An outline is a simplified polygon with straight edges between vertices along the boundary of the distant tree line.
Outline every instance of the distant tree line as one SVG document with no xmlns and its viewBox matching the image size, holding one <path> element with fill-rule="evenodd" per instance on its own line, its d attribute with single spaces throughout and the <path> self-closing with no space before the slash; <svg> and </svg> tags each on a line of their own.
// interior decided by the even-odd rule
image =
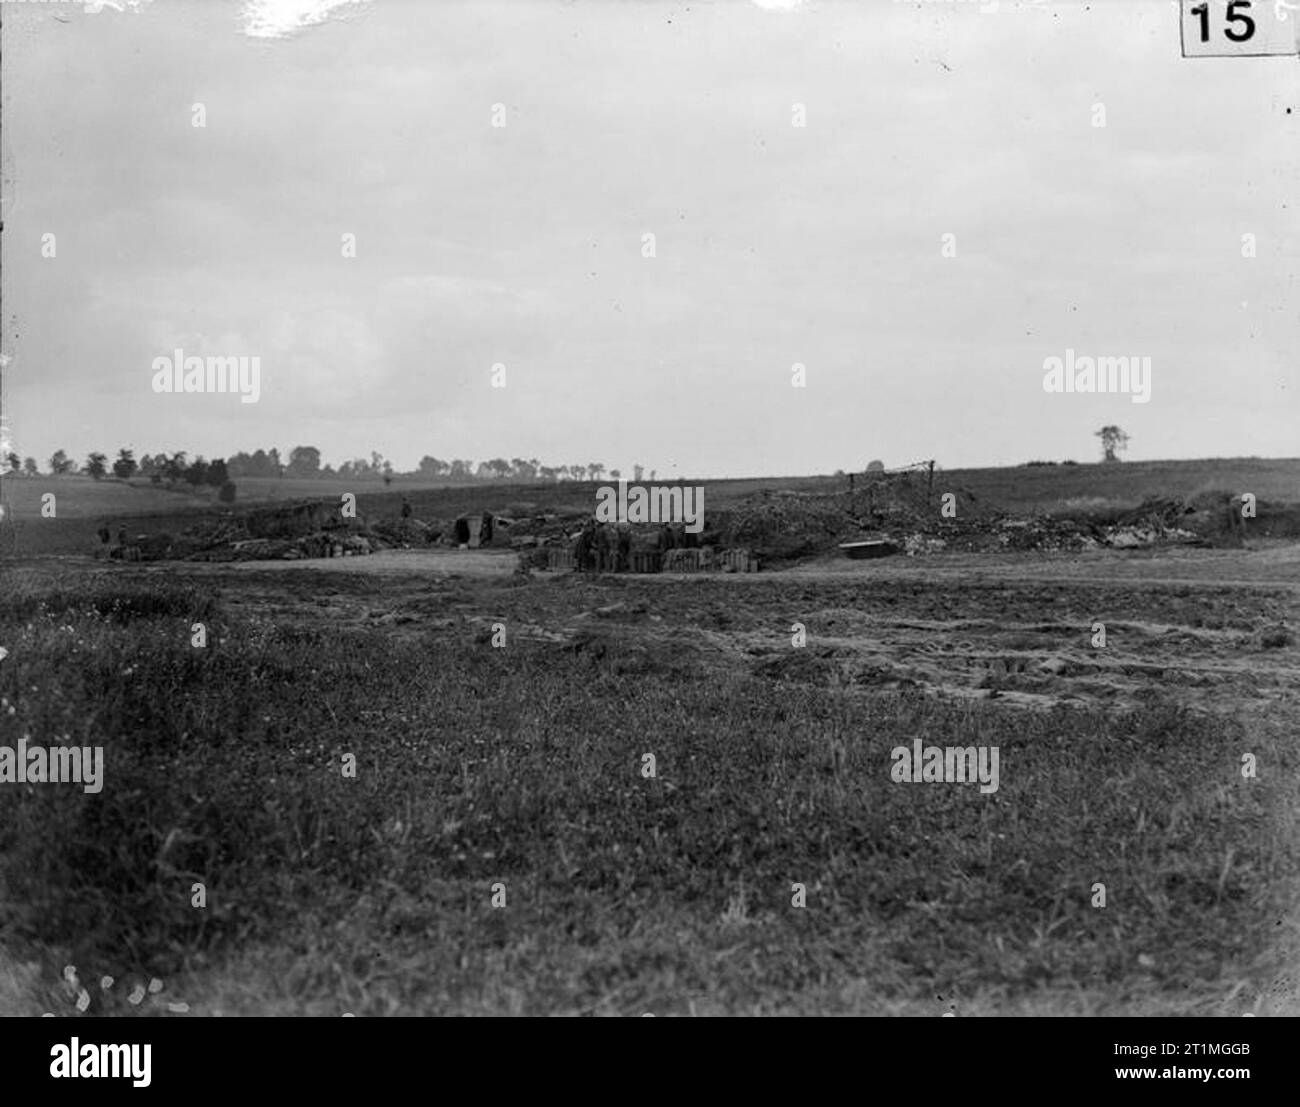
<svg viewBox="0 0 1300 1107">
<path fill-rule="evenodd" d="M 536 458 L 494 458 L 476 463 L 470 459 L 445 460 L 425 455 L 413 473 L 396 473 L 392 463 L 374 450 L 368 459 L 359 457 L 343 461 L 337 468 L 321 464 L 321 451 L 313 446 L 294 446 L 286 464 L 277 448 L 236 453 L 227 459 L 206 460 L 201 454 L 190 460 L 186 452 L 145 454 L 137 461 L 132 450 L 121 448 L 111 466 L 105 453 L 91 452 L 79 471 L 99 481 L 110 474 L 120 480 L 142 477 L 157 485 L 211 486 L 220 489 L 220 498 L 227 503 L 235 498 L 234 480 L 245 478 L 317 478 L 347 480 L 382 480 L 389 484 L 397 475 L 454 481 L 490 480 L 539 481 L 598 481 L 607 476 L 616 481 L 624 474 L 599 462 L 544 465 Z M 61 448 L 49 458 L 48 473 L 54 476 L 65 476 L 77 470 L 76 464 Z M 14 474 L 41 475 L 35 458 L 21 459 L 12 451 L 5 455 L 5 463 Z M 631 479 L 639 482 L 645 477 L 644 467 L 636 464 Z M 657 472 L 651 469 L 649 479 L 654 481 Z"/>
<path fill-rule="evenodd" d="M 241 452 L 228 459 L 228 469 L 232 477 L 275 477 L 279 476 L 353 480 L 382 480 L 389 484 L 395 477 L 418 477 L 426 479 L 466 482 L 473 480 L 511 480 L 525 482 L 571 480 L 601 480 L 607 472 L 611 479 L 621 479 L 621 469 L 609 469 L 602 463 L 576 463 L 564 465 L 545 465 L 536 458 L 493 458 L 476 463 L 471 459 L 442 459 L 425 454 L 412 472 L 398 472 L 390 461 L 377 451 L 372 451 L 369 458 L 355 457 L 344 461 L 336 467 L 322 463 L 320 450 L 313 446 L 296 446 L 291 450 L 287 464 L 283 464 L 276 449 L 257 451 L 251 455 Z M 633 480 L 643 480 L 644 467 L 635 465 Z"/>
<path fill-rule="evenodd" d="M 21 473 L 28 476 L 40 475 L 37 463 L 33 457 L 20 458 L 18 454 L 11 451 L 5 454 L 4 463 L 15 475 Z"/>
<path fill-rule="evenodd" d="M 201 455 L 190 460 L 185 450 L 171 454 L 144 455 L 137 461 L 132 450 L 123 447 L 110 465 L 106 454 L 93 450 L 78 471 L 96 480 L 102 480 L 110 475 L 124 481 L 137 476 L 148 478 L 153 484 L 174 487 L 183 483 L 194 487 L 209 486 L 218 489 L 218 498 L 223 502 L 232 502 L 237 494 L 226 459 L 207 460 Z M 16 453 L 9 451 L 4 460 L 10 471 L 32 477 L 41 475 L 36 461 L 31 456 L 20 460 Z M 75 462 L 60 448 L 48 460 L 48 474 L 62 478 L 77 469 Z"/>
</svg>

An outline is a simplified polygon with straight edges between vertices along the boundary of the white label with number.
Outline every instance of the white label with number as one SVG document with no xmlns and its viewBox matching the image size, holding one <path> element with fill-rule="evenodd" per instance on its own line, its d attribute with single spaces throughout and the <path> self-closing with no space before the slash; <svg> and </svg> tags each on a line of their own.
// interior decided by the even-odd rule
<svg viewBox="0 0 1300 1107">
<path fill-rule="evenodd" d="M 1300 52 L 1300 2 L 1294 5 L 1280 0 L 1182 0 L 1182 52 L 1185 57 L 1257 56 L 1294 55 Z"/>
</svg>

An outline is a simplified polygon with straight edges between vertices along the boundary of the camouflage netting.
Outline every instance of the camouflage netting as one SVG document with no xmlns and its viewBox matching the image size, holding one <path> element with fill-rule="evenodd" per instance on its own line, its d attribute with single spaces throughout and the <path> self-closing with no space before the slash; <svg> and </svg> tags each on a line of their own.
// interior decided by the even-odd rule
<svg viewBox="0 0 1300 1107">
<path fill-rule="evenodd" d="M 853 490 L 827 494 L 780 491 L 762 491 L 728 510 L 712 514 L 709 529 L 717 528 L 719 545 L 751 547 L 764 561 L 785 561 L 834 551 L 842 542 L 876 539 L 894 540 L 901 546 L 907 536 L 918 535 L 949 540 L 983 519 L 996 518 L 966 489 L 953 486 L 935 473 L 932 490 L 927 473 L 917 470 L 891 474 L 872 474 L 859 478 Z M 952 492 L 957 520 L 944 519 L 940 512 L 942 494 Z"/>
<path fill-rule="evenodd" d="M 749 547 L 765 560 L 789 560 L 812 555 L 832 548 L 847 535 L 857 531 L 856 523 L 834 502 L 834 497 L 790 492 L 759 493 L 729 509 L 711 513 L 708 518 L 708 529 L 718 535 L 717 545 Z"/>
</svg>

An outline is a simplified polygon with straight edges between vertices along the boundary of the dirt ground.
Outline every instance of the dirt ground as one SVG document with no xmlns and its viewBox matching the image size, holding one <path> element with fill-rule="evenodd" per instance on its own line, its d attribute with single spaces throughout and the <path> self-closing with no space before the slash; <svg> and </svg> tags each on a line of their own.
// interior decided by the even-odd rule
<svg viewBox="0 0 1300 1107">
<path fill-rule="evenodd" d="M 779 572 L 592 576 L 536 571 L 523 577 L 509 551 L 390 550 L 366 557 L 305 561 L 166 565 L 142 570 L 207 580 L 219 590 L 223 606 L 294 625 L 377 626 L 412 635 L 470 625 L 486 636 L 499 621 L 517 638 L 571 645 L 604 641 L 635 657 L 674 654 L 706 665 L 745 667 L 776 680 L 822 683 L 831 678 L 864 688 L 913 687 L 942 696 L 992 699 L 1028 708 L 1094 704 L 1128 708 L 1160 689 L 1178 688 L 1189 707 L 1210 712 L 1269 713 L 1295 707 L 1300 687 L 1300 651 L 1292 635 L 1300 609 L 1300 544 L 1279 544 L 1239 550 L 1102 551 L 1073 555 L 941 555 L 862 562 L 830 558 Z M 791 648 L 801 624 L 807 648 Z"/>
</svg>

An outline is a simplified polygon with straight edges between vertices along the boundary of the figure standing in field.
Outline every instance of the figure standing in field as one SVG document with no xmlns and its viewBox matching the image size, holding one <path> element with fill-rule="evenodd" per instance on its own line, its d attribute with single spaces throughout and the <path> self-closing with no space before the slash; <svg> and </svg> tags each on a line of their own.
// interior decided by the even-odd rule
<svg viewBox="0 0 1300 1107">
<path fill-rule="evenodd" d="M 591 540 L 585 525 L 577 534 L 577 538 L 573 545 L 573 567 L 581 573 L 586 571 L 586 558 L 591 549 Z"/>
<path fill-rule="evenodd" d="M 575 561 L 577 570 L 585 572 L 591 568 L 594 528 L 592 520 L 588 519 L 584 523 L 576 541 L 575 550 Z"/>
<path fill-rule="evenodd" d="M 404 520 L 410 518 L 412 514 L 412 509 L 409 500 L 404 496 L 402 501 L 401 512 L 401 516 Z"/>
<path fill-rule="evenodd" d="M 111 534 L 109 524 L 105 522 L 101 524 L 97 533 L 102 546 L 108 546 L 111 539 Z"/>
<path fill-rule="evenodd" d="M 617 541 L 617 572 L 627 572 L 631 570 L 631 558 L 632 532 L 630 524 L 623 523 L 618 526 Z"/>
<path fill-rule="evenodd" d="M 124 548 L 127 544 L 128 538 L 126 529 L 124 525 L 119 526 L 117 538 L 118 540 L 118 545 Z"/>
<path fill-rule="evenodd" d="M 614 566 L 614 547 L 615 539 L 614 528 L 605 522 L 599 531 L 599 550 L 601 550 L 601 573 L 613 572 Z"/>
<path fill-rule="evenodd" d="M 616 572 L 617 560 L 617 528 L 611 524 L 603 524 L 602 529 L 602 535 L 604 542 L 604 557 L 603 572 Z"/>
</svg>

